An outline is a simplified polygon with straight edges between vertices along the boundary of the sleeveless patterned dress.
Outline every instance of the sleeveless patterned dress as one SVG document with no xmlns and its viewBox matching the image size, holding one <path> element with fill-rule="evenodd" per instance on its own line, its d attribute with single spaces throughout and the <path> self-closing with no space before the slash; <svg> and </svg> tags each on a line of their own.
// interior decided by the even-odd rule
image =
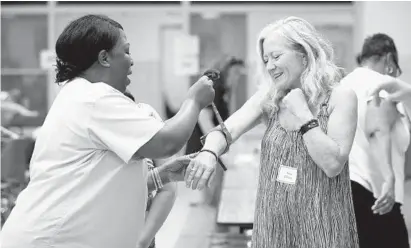
<svg viewBox="0 0 411 248">
<path fill-rule="evenodd" d="M 317 166 L 308 153 L 301 134 L 297 131 L 288 131 L 281 126 L 275 114 L 269 120 L 269 124 L 262 141 L 259 180 L 252 240 L 252 248 L 359 248 L 351 189 L 348 163 L 346 163 L 341 173 L 334 178 L 330 178 Z M 276 181 L 280 165 L 297 168 L 297 179 L 294 185 L 283 183 Z M 322 105 L 317 117 L 323 131 L 327 133 L 329 95 Z"/>
</svg>

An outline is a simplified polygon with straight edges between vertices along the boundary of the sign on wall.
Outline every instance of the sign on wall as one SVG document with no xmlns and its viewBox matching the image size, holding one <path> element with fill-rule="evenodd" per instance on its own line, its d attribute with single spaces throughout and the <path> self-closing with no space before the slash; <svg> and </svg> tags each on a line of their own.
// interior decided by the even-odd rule
<svg viewBox="0 0 411 248">
<path fill-rule="evenodd" d="M 175 75 L 183 76 L 184 75 L 195 75 L 199 73 L 199 38 L 196 36 L 182 34 L 174 37 L 174 69 Z"/>
</svg>

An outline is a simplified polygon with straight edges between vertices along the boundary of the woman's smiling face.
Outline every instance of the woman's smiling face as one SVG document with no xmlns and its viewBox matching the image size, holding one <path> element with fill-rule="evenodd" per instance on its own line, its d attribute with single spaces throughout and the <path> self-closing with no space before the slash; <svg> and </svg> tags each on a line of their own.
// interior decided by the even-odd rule
<svg viewBox="0 0 411 248">
<path fill-rule="evenodd" d="M 296 88 L 301 87 L 301 83 L 300 81 L 301 75 L 304 70 L 303 55 L 298 51 L 292 49 L 289 43 L 286 39 L 277 33 L 275 33 L 266 38 L 263 42 L 263 50 L 262 57 L 267 71 L 271 78 L 275 88 L 279 91 L 285 91 Z"/>
</svg>

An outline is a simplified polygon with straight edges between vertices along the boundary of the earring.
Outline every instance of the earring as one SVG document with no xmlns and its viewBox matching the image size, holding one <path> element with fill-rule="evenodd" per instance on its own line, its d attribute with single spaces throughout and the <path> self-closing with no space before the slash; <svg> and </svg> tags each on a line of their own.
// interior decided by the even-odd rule
<svg viewBox="0 0 411 248">
<path fill-rule="evenodd" d="M 388 68 L 388 73 L 391 74 L 393 73 L 394 69 L 391 67 Z"/>
</svg>

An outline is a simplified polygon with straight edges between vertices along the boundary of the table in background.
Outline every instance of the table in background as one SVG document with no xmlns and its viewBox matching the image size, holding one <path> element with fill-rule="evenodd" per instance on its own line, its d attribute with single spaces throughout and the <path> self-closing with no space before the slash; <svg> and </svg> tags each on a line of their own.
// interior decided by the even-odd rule
<svg viewBox="0 0 411 248">
<path fill-rule="evenodd" d="M 227 165 L 228 169 L 225 173 L 223 182 L 222 189 L 217 216 L 217 225 L 228 227 L 231 232 L 242 232 L 246 229 L 252 229 L 258 181 L 260 154 L 260 145 L 265 127 L 259 126 L 243 136 L 232 145 L 228 154 L 223 156 L 223 159 Z"/>
</svg>

